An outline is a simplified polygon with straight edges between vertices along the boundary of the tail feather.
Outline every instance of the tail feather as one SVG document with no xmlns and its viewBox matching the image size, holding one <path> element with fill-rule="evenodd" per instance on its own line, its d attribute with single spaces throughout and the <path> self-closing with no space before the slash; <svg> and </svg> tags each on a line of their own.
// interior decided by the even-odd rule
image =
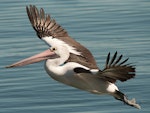
<svg viewBox="0 0 150 113">
<path fill-rule="evenodd" d="M 132 106 L 138 109 L 141 109 L 141 107 L 138 103 L 137 105 L 135 98 L 131 99 L 133 100 L 128 100 L 128 98 L 121 92 L 116 90 L 115 94 L 114 95 L 115 99 L 122 101 L 126 104 L 130 106 Z"/>
</svg>

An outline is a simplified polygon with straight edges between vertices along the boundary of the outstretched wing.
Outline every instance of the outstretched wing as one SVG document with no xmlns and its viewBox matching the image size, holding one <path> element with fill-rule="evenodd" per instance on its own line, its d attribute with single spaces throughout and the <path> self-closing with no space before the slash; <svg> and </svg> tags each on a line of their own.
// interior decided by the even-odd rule
<svg viewBox="0 0 150 113">
<path fill-rule="evenodd" d="M 119 80 L 123 82 L 134 77 L 135 75 L 135 67 L 130 64 L 125 64 L 128 60 L 129 58 L 126 59 L 122 61 L 121 62 L 123 55 L 119 55 L 121 56 L 117 57 L 117 51 L 112 58 L 110 61 L 110 52 L 108 55 L 106 61 L 106 65 L 104 69 L 100 72 L 100 76 L 106 80 L 111 82 L 113 83 L 117 81 L 115 80 Z"/>
<path fill-rule="evenodd" d="M 68 35 L 67 31 L 60 26 L 55 20 L 51 18 L 49 14 L 45 14 L 45 13 L 42 7 L 39 11 L 34 5 L 30 5 L 29 7 L 27 6 L 26 8 L 29 19 L 32 25 L 32 26 L 36 32 L 38 37 L 40 38 L 47 37 L 52 36 L 50 37 L 56 38 L 62 41 L 63 41 L 77 50 L 82 55 L 78 55 L 70 54 L 70 56 L 68 60 L 65 62 L 76 62 L 93 69 L 98 69 L 97 65 L 94 58 L 89 50 L 76 41 Z"/>
<path fill-rule="evenodd" d="M 68 36 L 67 32 L 58 24 L 56 22 L 54 19 L 51 19 L 50 15 L 45 14 L 44 10 L 43 9 L 42 7 L 39 12 L 38 9 L 33 5 L 34 6 L 30 5 L 30 7 L 26 7 L 26 9 L 28 16 L 33 28 L 34 28 L 37 33 L 37 35 L 40 39 L 41 38 L 45 36 L 60 37 L 64 37 Z"/>
</svg>

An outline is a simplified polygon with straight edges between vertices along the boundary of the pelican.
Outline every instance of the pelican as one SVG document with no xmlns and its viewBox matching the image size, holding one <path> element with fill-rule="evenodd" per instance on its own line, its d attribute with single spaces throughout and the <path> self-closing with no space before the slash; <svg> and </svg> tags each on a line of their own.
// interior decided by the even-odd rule
<svg viewBox="0 0 150 113">
<path fill-rule="evenodd" d="M 123 102 L 126 104 L 139 109 L 141 108 L 139 104 L 137 104 L 134 98 L 130 100 L 129 100 L 125 94 L 121 92 L 115 84 L 118 80 L 122 82 L 127 81 L 127 80 L 135 77 L 135 66 L 131 65 L 130 63 L 126 63 L 128 59 L 122 60 L 123 55 L 119 55 L 119 57 L 117 52 L 111 57 L 110 53 L 108 53 L 108 55 L 106 59 L 106 64 L 104 68 L 105 69 L 100 69 L 97 65 L 95 60 L 93 56 L 89 50 L 69 36 L 69 35 L 65 29 L 58 24 L 55 20 L 51 18 L 49 14 L 45 14 L 45 12 L 42 7 L 39 11 L 36 6 L 32 5 L 28 5 L 30 6 L 26 6 L 26 8 L 27 14 L 33 28 L 36 32 L 38 37 L 46 43 L 49 47 L 48 49 L 43 52 L 25 59 L 12 64 L 5 67 L 10 68 L 17 67 L 26 65 L 38 62 L 45 60 L 45 69 L 49 76 L 55 80 L 70 86 L 83 90 L 87 91 L 91 93 L 100 95 L 103 94 L 107 94 L 114 97 L 114 98 Z"/>
</svg>

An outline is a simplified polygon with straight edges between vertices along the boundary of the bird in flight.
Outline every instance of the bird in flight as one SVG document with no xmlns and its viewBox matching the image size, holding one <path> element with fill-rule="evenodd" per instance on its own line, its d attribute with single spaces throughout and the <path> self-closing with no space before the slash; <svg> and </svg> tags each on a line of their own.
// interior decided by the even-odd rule
<svg viewBox="0 0 150 113">
<path fill-rule="evenodd" d="M 26 65 L 38 62 L 45 60 L 45 69 L 48 74 L 55 80 L 63 83 L 70 86 L 96 94 L 100 95 L 103 94 L 107 94 L 112 96 L 116 99 L 122 101 L 126 104 L 134 107 L 140 109 L 140 105 L 136 103 L 135 99 L 129 100 L 125 94 L 121 92 L 115 84 L 118 80 L 122 82 L 126 81 L 129 79 L 133 78 L 135 75 L 135 67 L 129 63 L 127 63 L 128 59 L 122 60 L 123 55 L 119 55 L 119 57 L 117 52 L 111 57 L 109 52 L 108 55 L 106 59 L 106 63 L 104 69 L 100 69 L 97 65 L 95 60 L 93 56 L 90 51 L 78 42 L 71 38 L 65 29 L 61 26 L 53 19 L 51 18 L 49 14 L 45 14 L 45 12 L 42 7 L 39 11 L 36 6 L 32 5 L 26 7 L 27 14 L 33 28 L 36 32 L 37 36 L 47 44 L 49 48 L 43 52 L 25 59 L 12 64 L 5 67 L 10 68 L 17 67 Z"/>
</svg>

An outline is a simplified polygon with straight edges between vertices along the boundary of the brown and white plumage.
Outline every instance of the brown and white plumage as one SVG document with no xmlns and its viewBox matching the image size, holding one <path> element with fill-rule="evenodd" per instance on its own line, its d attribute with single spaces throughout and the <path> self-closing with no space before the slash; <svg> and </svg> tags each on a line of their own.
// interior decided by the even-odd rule
<svg viewBox="0 0 150 113">
<path fill-rule="evenodd" d="M 90 51 L 79 43 L 77 42 L 69 36 L 66 30 L 64 29 L 58 24 L 56 22 L 54 19 L 51 19 L 50 15 L 46 14 L 46 16 L 42 7 L 39 12 L 35 6 L 30 5 L 30 8 L 26 7 L 28 16 L 33 28 L 34 28 L 36 32 L 38 37 L 41 38 L 49 36 L 51 36 L 54 38 L 56 38 L 65 42 L 71 46 L 73 46 L 75 49 L 83 55 L 80 55 L 70 54 L 70 56 L 68 60 L 65 62 L 76 62 L 81 64 L 92 69 L 99 69 L 96 64 L 95 60 Z M 134 77 L 135 75 L 135 69 L 133 66 L 127 65 L 123 65 L 127 60 L 119 64 L 118 64 L 122 58 L 122 55 L 114 62 L 117 56 L 117 52 L 116 52 L 113 57 L 110 63 L 109 64 L 110 56 L 110 52 L 108 55 L 106 62 L 106 66 L 104 70 L 103 70 L 101 74 L 107 79 L 108 78 L 110 82 L 114 82 L 117 80 L 124 81 Z M 129 73 L 132 72 L 132 74 Z"/>
<path fill-rule="evenodd" d="M 93 56 L 90 51 L 79 43 L 69 36 L 66 30 L 61 27 L 58 23 L 47 14 L 46 15 L 42 7 L 39 12 L 35 5 L 26 6 L 27 14 L 32 25 L 32 26 L 36 32 L 38 37 L 47 43 L 50 47 L 50 49 L 26 59 L 23 60 L 8 66 L 7 67 L 7 68 L 12 67 L 22 66 L 33 63 L 38 62 L 42 60 L 46 60 L 45 64 L 45 68 L 48 74 L 54 79 L 65 84 L 84 90 L 88 91 L 95 94 L 108 94 L 113 96 L 117 99 L 122 101 L 126 104 L 137 108 L 140 109 L 140 106 L 136 103 L 135 99 L 129 100 L 127 98 L 123 93 L 119 91 L 118 87 L 115 84 L 116 81 L 119 80 L 123 82 L 135 76 L 135 67 L 130 64 L 125 64 L 128 60 L 128 58 L 124 60 L 122 60 L 123 55 L 117 56 L 117 51 L 111 59 L 110 56 L 110 52 L 108 55 L 106 61 L 106 65 L 104 69 L 102 70 L 99 69 Z"/>
<path fill-rule="evenodd" d="M 110 62 L 110 52 L 108 55 L 106 60 L 106 64 L 105 68 L 101 71 L 101 76 L 102 76 L 107 80 L 113 83 L 117 82 L 115 81 L 117 80 L 121 80 L 119 81 L 123 82 L 134 77 L 135 75 L 135 67 L 130 64 L 125 64 L 128 60 L 129 58 L 126 59 L 122 61 L 121 62 L 123 55 L 120 55 L 117 59 L 117 51 L 112 58 Z"/>
<path fill-rule="evenodd" d="M 79 43 L 74 40 L 74 39 L 69 36 L 66 30 L 62 28 L 59 24 L 57 24 L 55 20 L 50 17 L 50 15 L 46 15 L 42 7 L 39 12 L 35 6 L 30 5 L 30 8 L 26 7 L 28 16 L 33 28 L 34 28 L 36 32 L 38 37 L 41 38 L 51 36 L 65 42 L 66 43 L 71 46 L 75 48 L 76 48 L 77 51 L 82 53 L 82 57 L 81 55 L 76 56 L 76 62 L 81 63 L 84 65 L 89 67 L 93 69 L 98 69 L 97 65 L 96 64 L 95 60 L 90 51 Z M 66 61 L 72 62 L 70 61 L 74 61 L 74 54 L 71 54 L 69 59 Z"/>
</svg>

